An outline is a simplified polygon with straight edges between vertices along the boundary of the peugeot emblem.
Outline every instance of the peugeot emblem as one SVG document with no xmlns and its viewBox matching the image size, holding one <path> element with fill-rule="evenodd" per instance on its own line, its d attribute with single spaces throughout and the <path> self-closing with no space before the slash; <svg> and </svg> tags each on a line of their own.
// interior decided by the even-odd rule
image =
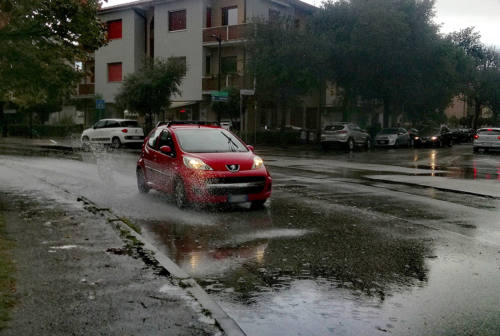
<svg viewBox="0 0 500 336">
<path fill-rule="evenodd" d="M 240 165 L 234 164 L 229 164 L 231 165 L 226 165 L 226 167 L 229 171 L 234 172 L 238 172 L 240 167 L 238 166 Z"/>
</svg>

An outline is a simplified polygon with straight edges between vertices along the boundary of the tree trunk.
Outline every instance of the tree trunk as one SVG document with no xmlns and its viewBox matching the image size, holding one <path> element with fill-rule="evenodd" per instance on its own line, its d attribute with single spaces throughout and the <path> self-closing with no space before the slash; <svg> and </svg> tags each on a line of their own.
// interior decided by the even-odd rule
<svg viewBox="0 0 500 336">
<path fill-rule="evenodd" d="M 389 117 L 391 114 L 390 106 L 390 102 L 389 98 L 385 97 L 383 100 L 384 105 L 383 118 L 383 128 L 385 128 L 389 127 Z"/>
<path fill-rule="evenodd" d="M 481 103 L 479 99 L 475 98 L 474 101 L 474 113 L 472 123 L 472 127 L 473 129 L 477 129 L 478 127 L 478 120 L 481 113 Z"/>
</svg>

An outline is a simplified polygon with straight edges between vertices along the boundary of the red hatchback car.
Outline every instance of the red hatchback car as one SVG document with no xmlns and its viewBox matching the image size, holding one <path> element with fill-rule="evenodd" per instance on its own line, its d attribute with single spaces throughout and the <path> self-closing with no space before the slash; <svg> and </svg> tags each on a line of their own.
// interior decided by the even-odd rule
<svg viewBox="0 0 500 336">
<path fill-rule="evenodd" d="M 146 193 L 151 189 L 163 191 L 174 195 L 177 206 L 182 208 L 189 203 L 237 203 L 250 202 L 253 208 L 261 207 L 271 195 L 272 180 L 261 158 L 253 153 L 253 146 L 248 146 L 240 139 L 232 133 L 218 126 L 211 126 L 207 123 L 199 122 L 162 122 L 151 132 L 145 140 L 136 170 L 138 188 L 140 192 Z"/>
</svg>

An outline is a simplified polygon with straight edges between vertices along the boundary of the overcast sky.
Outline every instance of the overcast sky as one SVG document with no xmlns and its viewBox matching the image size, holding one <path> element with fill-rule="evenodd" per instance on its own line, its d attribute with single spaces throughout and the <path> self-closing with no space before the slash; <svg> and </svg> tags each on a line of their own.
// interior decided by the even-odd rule
<svg viewBox="0 0 500 336">
<path fill-rule="evenodd" d="M 441 32 L 446 33 L 471 26 L 476 27 L 476 30 L 480 32 L 482 36 L 482 42 L 488 45 L 494 45 L 500 51 L 500 0 L 436 0 L 436 13 L 435 22 L 442 24 Z M 134 1 L 132 0 L 109 0 L 103 7 Z M 301 0 L 319 7 L 322 2 L 322 0 Z"/>
</svg>

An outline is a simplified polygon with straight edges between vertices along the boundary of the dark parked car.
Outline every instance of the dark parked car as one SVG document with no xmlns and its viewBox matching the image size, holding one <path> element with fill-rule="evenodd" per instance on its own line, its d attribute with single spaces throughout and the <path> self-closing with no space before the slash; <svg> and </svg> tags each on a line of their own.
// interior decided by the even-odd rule
<svg viewBox="0 0 500 336">
<path fill-rule="evenodd" d="M 452 129 L 451 132 L 452 138 L 455 144 L 456 143 L 464 143 L 471 142 L 475 133 L 472 129 L 464 128 L 458 128 L 456 129 Z"/>
<path fill-rule="evenodd" d="M 453 144 L 453 140 L 452 135 L 449 129 L 445 126 L 440 127 L 428 127 L 421 130 L 418 138 L 419 139 L 415 138 L 415 145 L 417 146 L 442 147 L 446 145 L 451 147 Z"/>
</svg>

